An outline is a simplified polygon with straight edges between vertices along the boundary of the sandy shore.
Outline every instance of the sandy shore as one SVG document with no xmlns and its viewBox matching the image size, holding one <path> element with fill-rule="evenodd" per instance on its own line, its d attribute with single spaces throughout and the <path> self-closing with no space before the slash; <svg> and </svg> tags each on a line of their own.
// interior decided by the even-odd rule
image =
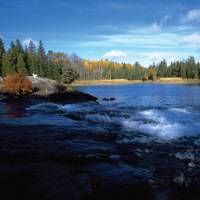
<svg viewBox="0 0 200 200">
<path fill-rule="evenodd" d="M 200 80 L 196 79 L 191 79 L 173 78 L 161 78 L 155 81 L 150 81 L 134 80 L 121 79 L 105 80 L 79 80 L 75 81 L 72 85 L 74 86 L 89 85 L 106 85 L 123 84 L 142 84 L 140 83 L 149 84 L 200 84 Z"/>
</svg>

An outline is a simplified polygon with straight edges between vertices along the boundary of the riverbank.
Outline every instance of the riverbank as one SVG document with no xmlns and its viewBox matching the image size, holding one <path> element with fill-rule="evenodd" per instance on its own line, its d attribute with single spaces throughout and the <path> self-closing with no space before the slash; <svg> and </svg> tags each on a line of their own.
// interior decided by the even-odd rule
<svg viewBox="0 0 200 200">
<path fill-rule="evenodd" d="M 31 94 L 22 96 L 17 95 L 8 91 L 7 90 L 4 86 L 3 81 L 0 84 L 0 102 L 9 102 L 14 100 L 17 101 L 22 101 L 20 100 L 27 101 L 31 101 L 35 100 L 44 102 L 61 103 L 65 104 L 68 103 L 84 102 L 91 101 L 96 102 L 97 98 L 89 94 L 79 91 L 75 90 L 71 90 L 68 86 L 60 83 L 54 80 L 38 77 L 35 79 L 31 76 L 27 78 L 30 80 L 32 87 L 33 92 Z"/>
<path fill-rule="evenodd" d="M 107 85 L 124 84 L 142 84 L 140 83 L 149 84 L 200 84 L 200 80 L 196 79 L 192 79 L 174 78 L 161 78 L 154 81 L 148 80 L 149 81 L 135 80 L 120 79 L 104 80 L 76 80 L 76 81 L 72 83 L 72 86 L 92 85 Z"/>
</svg>

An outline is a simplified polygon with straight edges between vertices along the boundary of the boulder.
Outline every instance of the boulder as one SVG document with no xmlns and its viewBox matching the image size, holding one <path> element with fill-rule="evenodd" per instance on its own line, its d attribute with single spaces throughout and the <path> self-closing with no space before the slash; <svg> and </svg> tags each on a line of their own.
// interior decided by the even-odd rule
<svg viewBox="0 0 200 200">
<path fill-rule="evenodd" d="M 67 92 L 53 93 L 51 94 L 47 97 L 50 102 L 59 103 L 65 103 L 78 102 L 93 101 L 97 101 L 97 98 L 89 94 L 78 91 L 65 91 Z"/>
<path fill-rule="evenodd" d="M 90 101 L 97 101 L 97 98 L 89 94 L 83 92 L 77 91 L 68 91 L 66 86 L 54 80 L 48 79 L 47 78 L 35 77 L 29 76 L 28 78 L 31 82 L 34 89 L 34 91 L 32 95 L 28 96 L 23 96 L 23 97 L 11 94 L 3 90 L 0 90 L 0 101 L 17 100 L 22 99 L 26 100 L 35 99 L 52 102 L 57 103 L 72 103 Z M 0 76 L 0 87 L 1 85 L 1 80 L 3 84 L 3 80 Z M 69 116 L 69 118 L 72 117 L 72 118 L 75 116 Z M 77 116 L 74 117 L 77 118 Z"/>
<path fill-rule="evenodd" d="M 66 86 L 54 80 L 49 79 L 45 78 L 29 76 L 28 78 L 31 82 L 33 87 L 37 89 L 37 94 L 42 95 L 48 95 L 53 93 L 57 93 L 63 91 L 67 90 L 66 89 Z"/>
</svg>

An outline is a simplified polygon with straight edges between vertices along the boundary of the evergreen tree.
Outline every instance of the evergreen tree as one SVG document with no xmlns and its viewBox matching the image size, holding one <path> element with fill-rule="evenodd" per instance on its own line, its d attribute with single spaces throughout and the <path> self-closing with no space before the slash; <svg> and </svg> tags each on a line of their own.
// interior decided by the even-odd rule
<svg viewBox="0 0 200 200">
<path fill-rule="evenodd" d="M 30 40 L 28 47 L 28 52 L 35 54 L 36 52 L 36 47 L 34 43 Z"/>
<path fill-rule="evenodd" d="M 37 51 L 38 60 L 39 76 L 46 76 L 47 74 L 47 59 L 44 47 L 43 48 L 43 44 L 41 40 L 39 42 L 38 53 Z"/>
<path fill-rule="evenodd" d="M 19 39 L 16 39 L 15 48 L 15 50 L 17 55 L 22 54 L 23 55 L 24 54 L 24 50 L 22 45 Z"/>
<path fill-rule="evenodd" d="M 2 39 L 0 37 L 0 76 L 2 76 L 2 66 L 3 56 L 5 52 L 4 44 Z"/>
<path fill-rule="evenodd" d="M 17 60 L 17 72 L 22 74 L 26 74 L 27 72 L 26 67 L 26 63 L 25 65 L 24 59 L 22 54 L 19 54 Z"/>
<path fill-rule="evenodd" d="M 183 78 L 187 78 L 187 74 L 186 67 L 183 62 L 181 65 L 181 77 Z"/>
<path fill-rule="evenodd" d="M 167 72 L 167 64 L 166 60 L 164 60 L 160 62 L 157 69 L 157 76 L 160 77 L 165 77 Z"/>
<path fill-rule="evenodd" d="M 11 41 L 10 46 L 10 47 L 8 51 L 9 56 L 10 60 L 10 64 L 13 69 L 16 70 L 17 58 L 17 53 L 16 46 L 13 41 L 12 43 Z"/>
<path fill-rule="evenodd" d="M 6 52 L 3 56 L 2 63 L 2 76 L 6 76 L 6 74 L 15 72 L 15 70 L 11 64 L 10 61 L 10 55 L 7 53 Z"/>
<path fill-rule="evenodd" d="M 36 47 L 32 41 L 30 41 L 27 51 L 28 51 L 27 54 L 27 62 L 29 73 L 31 76 L 33 73 L 38 74 L 39 72 L 37 65 L 37 58 L 36 51 Z"/>
<path fill-rule="evenodd" d="M 65 69 L 62 75 L 62 82 L 66 84 L 71 84 L 77 77 L 78 79 L 78 74 L 74 71 L 72 70 L 74 69 L 69 68 L 65 68 Z"/>
</svg>

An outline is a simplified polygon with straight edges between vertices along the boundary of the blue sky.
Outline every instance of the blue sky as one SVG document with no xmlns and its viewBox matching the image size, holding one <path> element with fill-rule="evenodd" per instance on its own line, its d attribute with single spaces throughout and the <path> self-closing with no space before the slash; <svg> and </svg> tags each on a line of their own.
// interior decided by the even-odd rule
<svg viewBox="0 0 200 200">
<path fill-rule="evenodd" d="M 169 62 L 173 60 L 182 59 L 193 56 L 200 61 L 200 4 L 199 0 L 141 0 L 6 0 L 0 0 L 0 37 L 2 37 L 7 47 L 10 41 L 19 38 L 25 45 L 30 39 L 37 43 L 41 39 L 44 43 L 47 50 L 61 51 L 70 54 L 75 52 L 83 58 L 96 59 L 106 58 L 114 60 L 133 63 L 137 61 L 146 66 L 153 62 L 158 62 L 162 59 L 166 59 Z"/>
</svg>

